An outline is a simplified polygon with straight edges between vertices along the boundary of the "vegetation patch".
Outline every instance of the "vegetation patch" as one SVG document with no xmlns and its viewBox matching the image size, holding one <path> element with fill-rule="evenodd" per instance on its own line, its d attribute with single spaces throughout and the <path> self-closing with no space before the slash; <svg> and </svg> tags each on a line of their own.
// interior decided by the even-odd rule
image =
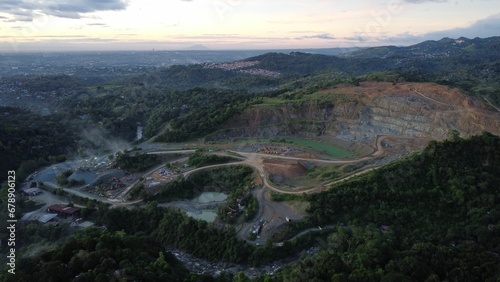
<svg viewBox="0 0 500 282">
<path fill-rule="evenodd" d="M 180 199 L 192 199 L 194 198 L 203 192 L 222 192 L 231 193 L 240 189 L 248 188 L 251 184 L 253 171 L 250 167 L 244 166 L 230 166 L 226 167 L 205 170 L 194 173 L 187 178 L 180 178 L 163 186 L 158 193 L 146 199 L 149 201 L 155 201 L 162 202 Z"/>
<path fill-rule="evenodd" d="M 307 173 L 307 177 L 310 179 L 317 179 L 321 181 L 329 181 L 341 178 L 346 175 L 343 168 L 341 166 L 335 165 L 320 165 L 316 166 L 310 167 Z"/>
<path fill-rule="evenodd" d="M 193 167 L 200 167 L 218 164 L 229 163 L 227 162 L 237 161 L 237 159 L 232 157 L 226 156 L 221 156 L 213 154 L 206 154 L 203 150 L 199 149 L 196 152 L 189 157 L 189 165 Z"/>
<path fill-rule="evenodd" d="M 68 238 L 65 242 L 58 245 L 37 255 L 25 257 L 20 262 L 19 271 L 14 275 L 5 274 L 2 281 L 115 281 L 137 279 L 148 281 L 181 281 L 187 277 L 189 273 L 175 258 L 172 254 L 166 252 L 157 242 L 147 235 L 129 235 L 122 231 L 113 232 L 103 231 L 96 228 L 91 228 Z"/>
<path fill-rule="evenodd" d="M 309 198 L 307 194 L 291 194 L 279 193 L 274 191 L 270 191 L 271 199 L 272 201 L 279 202 L 289 202 L 293 201 L 300 202 L 309 201 Z"/>
<path fill-rule="evenodd" d="M 66 187 L 71 187 L 85 184 L 85 180 L 81 179 L 77 180 L 74 179 L 68 180 L 68 176 L 69 178 L 74 172 L 74 171 L 70 169 L 71 170 L 66 170 L 56 177 L 56 180 L 59 185 Z"/>
<path fill-rule="evenodd" d="M 135 154 L 125 151 L 124 153 L 118 152 L 116 155 L 116 166 L 121 169 L 131 172 L 138 172 L 143 171 L 151 167 L 160 163 L 162 159 L 158 155 L 148 154 Z"/>
<path fill-rule="evenodd" d="M 497 227 L 500 223 L 499 196 L 497 184 L 500 180 L 500 137 L 486 133 L 467 139 L 456 138 L 442 142 L 431 142 L 424 151 L 388 165 L 359 177 L 337 184 L 328 191 L 311 196 L 310 217 L 306 220 L 309 226 L 335 226 L 335 232 L 322 242 L 320 252 L 316 255 L 303 260 L 292 268 L 287 267 L 279 274 L 286 280 L 293 280 L 298 277 L 306 281 L 316 277 L 317 273 L 340 280 L 379 281 L 429 280 L 492 281 L 487 279 L 499 276 L 500 257 L 500 242 Z"/>
</svg>

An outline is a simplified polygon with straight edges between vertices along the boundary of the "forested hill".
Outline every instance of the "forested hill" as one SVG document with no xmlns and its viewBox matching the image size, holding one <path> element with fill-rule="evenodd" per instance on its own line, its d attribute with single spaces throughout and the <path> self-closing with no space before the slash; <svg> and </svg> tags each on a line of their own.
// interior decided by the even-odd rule
<svg viewBox="0 0 500 282">
<path fill-rule="evenodd" d="M 319 250 L 314 254 L 304 255 L 300 261 L 284 267 L 273 276 L 262 275 L 253 281 L 482 281 L 496 281 L 500 274 L 500 144 L 500 137 L 485 133 L 465 139 L 455 135 L 442 142 L 432 141 L 423 152 L 408 157 L 356 178 L 333 186 L 330 190 L 310 197 L 310 216 L 304 221 L 291 222 L 289 228 L 310 228 L 304 235 L 315 236 L 321 226 L 325 235 L 310 239 L 319 242 Z M 286 241 L 284 247 L 274 247 L 270 244 L 257 248 L 236 239 L 233 231 L 223 231 L 202 221 L 197 221 L 174 209 L 159 209 L 156 202 L 151 202 L 144 209 L 108 208 L 102 204 L 94 214 L 96 222 L 105 226 L 107 230 L 90 229 L 82 231 L 43 252 L 21 258 L 16 276 L 9 275 L 5 270 L 0 276 L 1 281 L 49 281 L 51 276 L 56 281 L 116 281 L 120 280 L 163 281 L 231 281 L 230 275 L 213 279 L 188 273 L 171 254 L 165 252 L 161 246 L 169 246 L 187 251 L 198 257 L 214 261 L 223 261 L 258 265 L 285 256 L 291 256 L 300 244 L 295 241 Z M 27 244 L 38 238 L 58 235 L 62 228 L 31 226 L 16 239 Z M 250 170 L 235 167 L 233 173 L 240 175 L 249 175 Z M 246 177 L 231 177 L 238 180 Z"/>
<path fill-rule="evenodd" d="M 30 112 L 18 108 L 0 107 L 0 114 L 2 118 L 0 124 L 0 155 L 2 158 L 0 165 L 0 171 L 18 170 L 16 172 L 20 180 L 25 178 L 38 167 L 52 163 L 65 161 L 68 150 L 75 147 L 77 136 L 65 122 L 61 122 L 61 115 L 53 115 L 42 118 Z M 0 182 L 6 180 L 8 176 L 4 175 L 0 175 Z"/>
<path fill-rule="evenodd" d="M 393 163 L 359 178 L 336 185 L 326 192 L 311 197 L 310 220 L 312 226 L 336 226 L 336 231 L 325 241 L 319 254 L 311 258 L 307 258 L 287 274 L 288 268 L 281 273 L 290 280 L 298 277 L 309 281 L 313 278 L 324 278 L 329 281 L 334 277 L 340 281 L 402 281 L 493 281 L 500 277 L 500 162 L 500 137 L 485 133 L 468 139 L 455 138 L 442 142 L 431 142 L 423 152 Z"/>
<path fill-rule="evenodd" d="M 486 60 L 498 60 L 500 57 L 500 51 L 498 48 L 500 45 L 500 35 L 499 37 L 479 38 L 470 39 L 463 37 L 456 39 L 448 38 L 444 38 L 438 41 L 430 40 L 406 47 L 386 46 L 368 48 L 351 52 L 344 55 L 344 57 L 357 58 L 385 58 L 406 57 L 404 58 L 419 57 L 423 55 L 430 57 L 451 57 L 461 55 L 479 58 Z"/>
<path fill-rule="evenodd" d="M 156 141 L 177 142 L 200 137 L 218 130 L 225 121 L 250 107 L 262 102 L 264 97 L 285 98 L 300 92 L 308 94 L 343 83 L 359 84 L 362 80 L 398 82 L 403 81 L 434 82 L 460 88 L 468 94 L 487 99 L 488 103 L 500 105 L 500 36 L 482 39 L 444 39 L 437 41 L 428 41 L 408 47 L 379 47 L 356 51 L 342 57 L 296 52 L 288 53 L 270 53 L 231 63 L 221 64 L 196 64 L 185 66 L 179 65 L 161 69 L 155 68 L 122 73 L 101 75 L 98 80 L 84 75 L 55 75 L 4 77 L 0 79 L 0 100 L 5 107 L 26 109 L 40 115 L 1 109 L 2 121 L 0 128 L 0 151 L 7 152 L 3 168 L 16 169 L 24 162 L 30 161 L 23 170 L 33 172 L 34 168 L 61 159 L 66 152 L 81 148 L 82 152 L 93 146 L 81 140 L 82 128 L 97 128 L 105 138 L 111 136 L 131 142 L 136 139 L 138 126 L 144 127 L 144 139 L 156 137 Z M 42 145 L 45 136 L 49 136 L 59 144 L 68 144 L 48 149 L 48 145 Z M 34 141 L 11 142 L 13 140 L 24 140 L 31 135 L 36 136 Z M 55 121 L 63 121 L 54 126 L 40 126 Z"/>
<path fill-rule="evenodd" d="M 482 38 L 471 39 L 463 38 L 456 39 L 444 38 L 438 41 L 427 41 L 414 45 L 406 47 L 385 46 L 364 49 L 348 53 L 340 57 L 294 52 L 289 54 L 275 53 L 270 53 L 250 58 L 245 61 L 256 61 L 260 63 L 252 67 L 280 72 L 284 75 L 309 75 L 324 72 L 331 72 L 340 77 L 362 76 L 375 72 L 395 72 L 401 75 L 406 81 L 429 82 L 435 82 L 460 88 L 471 94 L 487 96 L 500 105 L 500 97 L 497 90 L 500 86 L 500 37 Z"/>
</svg>

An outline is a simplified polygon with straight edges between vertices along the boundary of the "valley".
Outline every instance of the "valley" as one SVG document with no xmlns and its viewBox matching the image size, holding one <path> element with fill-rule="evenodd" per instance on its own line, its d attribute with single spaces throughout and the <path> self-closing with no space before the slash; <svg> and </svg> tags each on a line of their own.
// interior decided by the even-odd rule
<svg viewBox="0 0 500 282">
<path fill-rule="evenodd" d="M 237 157 L 239 161 L 187 169 L 169 178 L 181 176 L 187 178 L 198 171 L 227 166 L 245 165 L 253 168 L 257 173 L 256 182 L 261 186 L 252 192 L 259 203 L 259 211 L 253 220 L 239 227 L 238 236 L 243 239 L 250 233 L 250 229 L 262 219 L 266 222 L 255 244 L 263 245 L 281 226 L 288 222 L 284 219 L 300 220 L 306 216 L 305 212 L 292 209 L 287 205 L 272 201 L 269 192 L 296 195 L 319 193 L 326 190 L 333 185 L 368 172 L 425 147 L 430 140 L 449 138 L 448 131 L 455 130 L 465 137 L 487 131 L 500 134 L 500 114 L 482 102 L 467 97 L 458 91 L 434 84 L 404 83 L 399 84 L 383 83 L 368 83 L 355 87 L 346 85 L 323 90 L 314 95 L 329 102 L 319 103 L 312 99 L 296 108 L 294 100 L 272 105 L 257 105 L 230 119 L 206 139 L 210 144 L 190 144 L 196 147 L 211 147 L 212 154 Z M 138 205 L 141 200 L 128 200 L 128 191 L 146 180 L 132 182 L 114 196 L 107 197 L 85 193 L 83 187 L 64 188 L 67 193 L 98 200 L 116 206 Z M 140 154 L 168 155 L 191 154 L 194 150 L 175 150 L 181 144 L 171 144 L 173 150 L 148 150 L 161 147 L 146 142 Z M 306 176 L 311 168 L 336 166 L 336 177 L 332 179 Z M 30 181 L 43 183 L 54 188 L 63 188 L 56 184 L 55 173 L 50 180 L 43 169 Z M 163 205 L 172 206 L 188 211 L 200 211 L 207 207 L 188 201 Z M 341 154 L 339 158 L 323 150 L 327 144 L 334 144 L 352 155 Z M 164 169 L 163 165 L 136 175 L 134 179 L 148 179 L 156 171 Z M 335 100 L 328 101 L 322 95 L 329 97 L 332 93 L 339 93 L 347 98 L 341 101 Z M 188 157 L 178 157 L 170 163 L 187 163 Z M 318 124 L 322 124 L 320 134 L 310 132 L 317 129 Z M 77 167 L 72 160 L 65 167 Z M 316 143 L 302 138 L 313 138 Z M 55 167 L 45 169 L 50 173 Z M 106 169 L 98 174 L 107 174 Z M 84 185 L 93 185 L 93 181 Z M 344 101 L 353 99 L 357 102 Z M 108 160 L 103 166 L 110 164 Z"/>
<path fill-rule="evenodd" d="M 307 270 L 319 268 L 331 278 L 335 274 L 352 276 L 364 269 L 363 278 L 397 275 L 421 277 L 411 271 L 427 262 L 426 277 L 448 277 L 425 259 L 427 249 L 442 256 L 460 252 L 461 257 L 447 266 L 447 271 L 456 270 L 457 265 L 495 275 L 491 264 L 498 265 L 499 244 L 496 238 L 500 221 L 498 206 L 498 139 L 500 128 L 497 79 L 493 76 L 478 78 L 475 72 L 442 71 L 445 64 L 457 63 L 465 69 L 489 69 L 495 66 L 480 59 L 461 62 L 459 55 L 466 51 L 474 59 L 485 47 L 475 39 L 450 46 L 447 40 L 385 51 L 370 48 L 335 57 L 301 52 L 253 54 L 249 59 L 238 53 L 212 58 L 214 53 L 196 52 L 197 63 L 170 66 L 176 55 L 163 64 L 155 62 L 156 54 L 148 52 L 146 65 L 135 68 L 125 66 L 95 67 L 79 73 L 80 66 L 50 64 L 50 72 L 0 77 L 0 100 L 2 169 L 16 169 L 18 173 L 19 218 L 27 215 L 21 226 L 28 234 L 20 239 L 23 256 L 28 260 L 51 259 L 49 246 L 58 253 L 60 244 L 101 234 L 126 240 L 130 236 L 143 239 L 163 250 L 150 267 L 155 270 L 166 259 L 180 271 L 214 279 L 244 275 L 257 281 L 268 279 L 306 281 L 316 276 Z M 57 259 L 72 259 L 71 268 L 79 269 L 74 261 L 108 246 L 106 242 L 84 251 L 72 242 Z M 43 216 L 50 216 L 47 207 L 58 204 L 78 209 L 78 216 L 58 217 L 48 224 L 36 221 Z M 457 50 L 457 56 L 441 56 L 439 49 L 434 56 L 413 56 L 423 47 L 437 45 Z M 126 269 L 111 259 L 106 262 L 115 272 L 113 277 L 122 279 L 118 270 Z M 328 261 L 332 266 L 326 268 L 315 260 Z M 483 46 L 472 52 L 466 45 Z M 95 227 L 80 228 L 82 221 Z M 496 59 L 493 51 L 488 58 Z"/>
</svg>

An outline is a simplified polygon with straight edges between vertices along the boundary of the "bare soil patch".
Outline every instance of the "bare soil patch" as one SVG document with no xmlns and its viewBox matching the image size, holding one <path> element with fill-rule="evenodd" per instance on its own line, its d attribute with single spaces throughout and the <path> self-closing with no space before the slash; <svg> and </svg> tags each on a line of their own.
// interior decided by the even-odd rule
<svg viewBox="0 0 500 282">
<path fill-rule="evenodd" d="M 301 163 L 297 161 L 284 160 L 276 159 L 267 159 L 263 161 L 263 163 L 265 169 L 269 174 L 278 175 L 285 178 L 293 178 L 303 176 L 307 173 L 307 168 Z"/>
</svg>

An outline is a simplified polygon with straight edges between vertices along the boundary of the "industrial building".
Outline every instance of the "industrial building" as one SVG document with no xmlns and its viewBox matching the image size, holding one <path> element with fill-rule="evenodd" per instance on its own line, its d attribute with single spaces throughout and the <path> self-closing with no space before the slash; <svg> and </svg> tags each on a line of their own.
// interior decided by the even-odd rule
<svg viewBox="0 0 500 282">
<path fill-rule="evenodd" d="M 80 212 L 80 208 L 74 207 L 70 207 L 63 205 L 52 205 L 47 208 L 47 212 L 50 213 L 57 213 L 58 215 L 59 216 L 65 218 L 76 215 Z"/>
</svg>

